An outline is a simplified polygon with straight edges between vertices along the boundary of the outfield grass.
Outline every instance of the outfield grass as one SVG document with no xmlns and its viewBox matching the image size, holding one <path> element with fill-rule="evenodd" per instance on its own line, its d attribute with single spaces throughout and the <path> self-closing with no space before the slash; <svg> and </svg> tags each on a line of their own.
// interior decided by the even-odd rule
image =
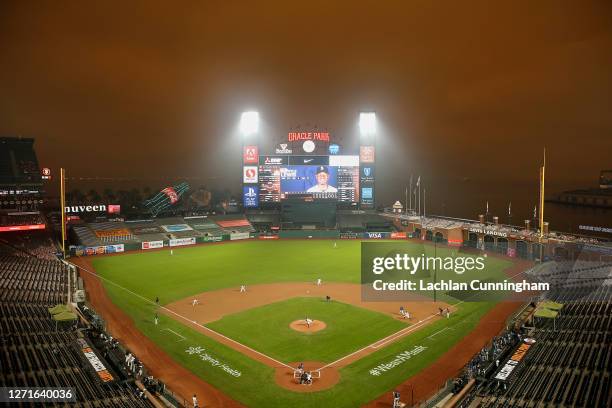
<svg viewBox="0 0 612 408">
<path fill-rule="evenodd" d="M 204 291 L 238 286 L 243 284 L 314 281 L 318 276 L 327 281 L 358 283 L 360 278 L 360 243 L 356 241 L 338 241 L 338 248 L 334 250 L 332 241 L 287 241 L 274 242 L 256 241 L 175 249 L 172 256 L 166 250 L 140 254 L 93 258 L 93 265 L 101 276 L 108 279 L 104 284 L 113 302 L 132 317 L 137 327 L 177 361 L 205 380 L 234 398 L 251 407 L 351 407 L 358 406 L 380 395 L 419 371 L 444 353 L 474 328 L 480 319 L 495 304 L 482 302 L 463 303 L 449 319 L 441 319 L 412 334 L 341 369 L 341 381 L 330 390 L 313 393 L 294 393 L 276 385 L 272 369 L 237 352 L 164 315 L 160 316 L 160 324 L 156 327 L 152 321 L 154 306 L 124 289 L 150 299 L 159 296 L 164 304 Z M 420 345 L 427 348 L 404 364 L 376 376 L 370 374 L 370 370 L 393 359 L 397 354 Z M 188 347 L 201 346 L 214 358 L 242 374 L 236 377 L 187 352 Z M 511 264 L 507 261 L 488 259 L 487 267 L 498 272 Z M 169 329 L 185 337 L 184 341 L 173 340 L 173 335 L 165 329 Z M 448 248 L 438 248 L 438 254 L 453 253 Z M 435 335 L 441 330 L 445 330 L 443 335 Z"/>
<path fill-rule="evenodd" d="M 151 299 L 159 295 L 162 305 L 205 291 L 256 284 L 280 282 L 313 282 L 319 277 L 326 281 L 358 283 L 360 278 L 359 241 L 340 241 L 335 249 L 332 241 L 261 241 L 235 242 L 178 248 L 173 249 L 174 256 L 167 250 L 128 254 L 117 256 L 94 258 L 93 265 L 104 277 L 133 289 L 139 294 Z"/>
<path fill-rule="evenodd" d="M 310 361 L 331 362 L 387 336 L 407 327 L 407 325 L 384 314 L 335 301 L 327 302 L 319 298 L 294 298 L 226 316 L 220 320 L 205 325 L 210 328 L 265 354 L 284 362 Z M 324 330 L 313 333 L 299 333 L 288 326 L 292 321 L 304 319 L 306 316 L 313 319 L 324 321 L 327 326 Z"/>
</svg>

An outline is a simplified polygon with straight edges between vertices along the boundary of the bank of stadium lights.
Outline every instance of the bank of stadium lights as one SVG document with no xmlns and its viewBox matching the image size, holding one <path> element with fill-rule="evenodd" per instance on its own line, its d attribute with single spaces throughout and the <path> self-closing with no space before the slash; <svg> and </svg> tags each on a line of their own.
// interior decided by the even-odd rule
<svg viewBox="0 0 612 408">
<path fill-rule="evenodd" d="M 359 118 L 359 127 L 361 136 L 374 136 L 376 133 L 376 114 L 373 112 L 361 112 Z"/>
<path fill-rule="evenodd" d="M 240 125 L 239 127 L 240 131 L 243 136 L 249 136 L 254 134 L 258 132 L 259 124 L 259 113 L 255 111 L 248 111 L 242 113 L 240 121 Z"/>
</svg>

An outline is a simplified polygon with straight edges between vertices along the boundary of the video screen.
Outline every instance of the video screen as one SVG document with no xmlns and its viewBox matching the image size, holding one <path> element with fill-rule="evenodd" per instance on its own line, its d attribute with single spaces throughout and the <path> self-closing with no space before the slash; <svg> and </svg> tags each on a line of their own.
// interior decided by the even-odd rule
<svg viewBox="0 0 612 408">
<path fill-rule="evenodd" d="M 319 156 L 301 157 L 286 157 L 282 164 L 270 157 L 260 162 L 259 171 L 259 193 L 261 202 L 277 202 L 290 198 L 303 198 L 329 200 L 334 200 L 351 203 L 359 201 L 359 156 Z"/>
<path fill-rule="evenodd" d="M 314 198 L 327 199 L 337 199 L 338 187 L 337 173 L 338 169 L 334 167 L 321 165 L 322 166 L 289 166 L 280 169 L 280 185 L 282 198 L 288 198 L 292 195 L 297 194 L 312 193 Z"/>
</svg>

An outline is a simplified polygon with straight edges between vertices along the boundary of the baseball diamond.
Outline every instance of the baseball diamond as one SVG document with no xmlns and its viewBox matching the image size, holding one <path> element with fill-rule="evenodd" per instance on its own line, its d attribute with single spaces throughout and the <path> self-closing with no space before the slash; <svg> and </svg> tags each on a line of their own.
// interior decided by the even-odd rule
<svg viewBox="0 0 612 408">
<path fill-rule="evenodd" d="M 97 309 L 118 308 L 128 315 L 136 328 L 150 339 L 156 353 L 166 354 L 206 382 L 248 406 L 283 406 L 287 404 L 304 404 L 304 393 L 308 394 L 308 404 L 322 403 L 348 407 L 367 403 L 394 385 L 415 375 L 435 362 L 468 336 L 497 306 L 492 302 L 434 302 L 425 296 L 411 301 L 362 302 L 359 261 L 361 242 L 343 241 L 334 246 L 327 240 L 290 240 L 238 242 L 175 249 L 172 255 L 166 250 L 80 259 L 86 283 L 100 279 L 114 305 L 110 305 L 105 293 L 92 294 L 92 302 Z M 308 362 L 308 369 L 318 373 L 311 386 L 305 387 L 294 381 L 292 375 L 300 362 Z M 518 266 L 516 262 L 490 256 L 486 267 L 509 275 Z M 325 323 L 324 330 L 308 333 L 291 330 L 290 324 L 308 319 Z M 205 360 L 189 351 L 198 346 L 207 352 Z M 398 355 L 407 361 L 403 364 L 383 365 Z M 448 307 L 451 311 L 450 318 L 439 316 L 438 309 Z M 412 312 L 409 320 L 399 314 L 400 306 Z M 436 248 L 442 255 L 456 253 L 456 249 Z M 155 325 L 151 317 L 158 309 L 161 323 Z M 246 292 L 239 291 L 244 282 L 249 287 Z M 106 318 L 110 327 L 120 325 Z M 422 243 L 414 243 L 415 248 L 422 248 Z M 504 306 L 508 314 L 514 308 Z M 315 284 L 320 277 L 325 284 Z"/>
</svg>

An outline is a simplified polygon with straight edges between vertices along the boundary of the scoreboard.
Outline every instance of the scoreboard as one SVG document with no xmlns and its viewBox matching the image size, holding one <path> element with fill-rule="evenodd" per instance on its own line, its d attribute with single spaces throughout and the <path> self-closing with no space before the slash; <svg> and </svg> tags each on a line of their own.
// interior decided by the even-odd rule
<svg viewBox="0 0 612 408">
<path fill-rule="evenodd" d="M 267 204 L 280 203 L 287 199 L 302 199 L 306 201 L 314 201 L 323 200 L 358 205 L 365 208 L 374 206 L 374 146 L 361 146 L 359 152 L 348 154 L 342 152 L 339 145 L 332 143 L 328 132 L 289 132 L 287 140 L 280 143 L 268 154 L 262 153 L 258 144 L 252 143 L 243 146 L 243 203 L 246 208 L 254 208 Z"/>
</svg>

